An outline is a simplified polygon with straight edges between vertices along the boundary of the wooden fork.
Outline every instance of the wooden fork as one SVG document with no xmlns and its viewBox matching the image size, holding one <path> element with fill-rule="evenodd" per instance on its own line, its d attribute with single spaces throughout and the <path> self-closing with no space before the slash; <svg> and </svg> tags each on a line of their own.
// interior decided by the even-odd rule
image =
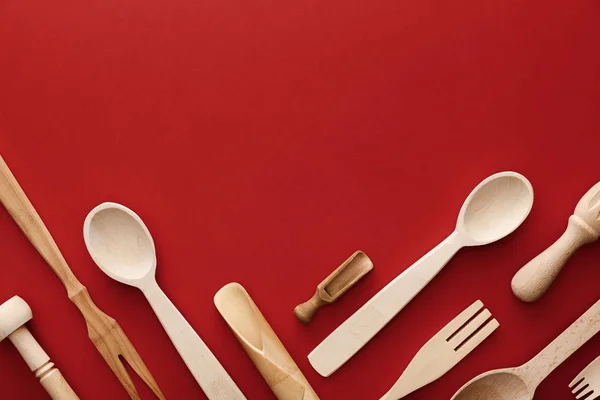
<svg viewBox="0 0 600 400">
<path fill-rule="evenodd" d="M 428 384 L 444 375 L 482 342 L 494 331 L 498 328 L 499 324 L 496 319 L 491 319 L 491 314 L 488 309 L 483 309 L 483 303 L 479 299 L 456 317 L 426 343 L 418 352 L 395 384 L 380 400 L 397 400 Z"/>
<path fill-rule="evenodd" d="M 68 265 L 51 235 L 38 214 L 1 156 L 0 157 L 0 201 L 30 241 L 50 266 L 59 278 L 67 290 L 68 296 L 81 312 L 87 324 L 89 337 L 132 399 L 141 399 L 120 357 L 127 361 L 131 367 L 148 386 L 159 399 L 165 399 L 157 384 L 135 349 L 117 322 L 99 309 L 91 299 L 86 288 L 77 279 Z"/>
<path fill-rule="evenodd" d="M 576 399 L 582 399 L 591 400 L 597 398 L 600 394 L 600 356 L 593 361 L 583 370 L 576 377 L 569 385 Z"/>
</svg>

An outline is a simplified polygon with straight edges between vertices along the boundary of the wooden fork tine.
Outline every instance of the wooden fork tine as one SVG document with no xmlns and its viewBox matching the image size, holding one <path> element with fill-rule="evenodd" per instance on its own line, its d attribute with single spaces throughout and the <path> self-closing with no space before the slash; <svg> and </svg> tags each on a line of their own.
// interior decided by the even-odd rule
<svg viewBox="0 0 600 400">
<path fill-rule="evenodd" d="M 593 390 L 585 390 L 580 393 L 581 394 L 576 395 L 575 399 L 577 400 L 582 399 L 591 393 L 593 393 Z M 589 399 L 592 400 L 594 399 L 594 396 L 590 396 Z"/>
<path fill-rule="evenodd" d="M 124 364 L 124 359 L 148 386 L 159 399 L 165 400 L 165 397 L 160 390 L 156 382 L 120 326 L 115 320 L 105 315 L 106 318 L 105 327 L 101 333 L 88 324 L 89 336 L 109 366 L 131 398 L 135 400 L 140 400 L 141 398 Z"/>
<path fill-rule="evenodd" d="M 471 337 L 459 348 L 456 351 L 459 356 L 464 357 L 474 349 L 480 344 L 492 333 L 499 327 L 499 323 L 496 319 L 492 319 L 485 324 L 480 330 Z"/>
<path fill-rule="evenodd" d="M 439 334 L 443 335 L 445 339 L 449 338 L 457 331 L 470 319 L 484 306 L 481 300 L 477 300 L 470 306 L 462 312 L 451 321 L 441 330 L 440 330 Z"/>
<path fill-rule="evenodd" d="M 113 372 L 132 400 L 142 400 L 136 389 L 134 384 L 118 354 L 114 353 L 115 344 L 113 336 L 106 336 L 100 337 L 89 328 L 90 337 L 94 343 L 97 349 L 109 367 Z"/>
<path fill-rule="evenodd" d="M 129 342 L 129 341 L 123 332 L 119 333 L 122 336 L 123 340 L 127 342 L 121 349 L 121 355 L 123 358 L 131 367 L 156 396 L 159 400 L 166 400 L 157 383 L 146 366 L 138 353 L 135 349 Z"/>
<path fill-rule="evenodd" d="M 579 373 L 569 385 L 569 387 L 573 389 L 573 391 L 577 391 L 575 390 L 577 386 L 580 386 L 581 380 L 583 383 L 584 379 L 584 373 L 586 372 L 587 368 L 586 368 Z M 580 383 L 578 385 L 574 386 L 576 383 Z"/>
<path fill-rule="evenodd" d="M 447 342 L 455 349 L 457 348 L 489 319 L 491 315 L 490 310 L 484 309 L 465 325 L 461 327 L 459 331 L 455 332 L 454 336 Z"/>
<path fill-rule="evenodd" d="M 593 391 L 587 384 L 583 386 L 581 393 L 577 394 L 575 397 L 576 400 L 582 399 L 583 398 L 587 396 L 591 393 L 593 393 Z M 589 399 L 591 400 L 596 396 L 590 396 Z"/>
</svg>

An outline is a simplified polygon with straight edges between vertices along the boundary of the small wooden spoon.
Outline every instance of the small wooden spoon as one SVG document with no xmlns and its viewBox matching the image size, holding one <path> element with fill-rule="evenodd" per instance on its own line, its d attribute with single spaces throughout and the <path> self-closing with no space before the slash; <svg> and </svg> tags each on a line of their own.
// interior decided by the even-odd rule
<svg viewBox="0 0 600 400">
<path fill-rule="evenodd" d="M 311 299 L 299 305 L 294 309 L 294 313 L 301 322 L 306 323 L 311 321 L 316 311 L 325 305 L 333 303 L 373 268 L 373 264 L 363 251 L 357 251 L 317 286 L 316 292 Z"/>
<path fill-rule="evenodd" d="M 566 330 L 549 345 L 530 361 L 520 367 L 495 370 L 484 373 L 465 384 L 450 400 L 531 400 L 538 385 L 557 367 L 597 333 L 600 331 L 600 299 Z"/>
</svg>

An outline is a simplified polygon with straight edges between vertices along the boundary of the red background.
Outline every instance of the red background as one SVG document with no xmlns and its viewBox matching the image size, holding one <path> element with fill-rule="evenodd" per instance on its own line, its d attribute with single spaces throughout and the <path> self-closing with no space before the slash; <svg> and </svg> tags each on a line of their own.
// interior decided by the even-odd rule
<svg viewBox="0 0 600 400">
<path fill-rule="evenodd" d="M 88 255 L 81 235 L 85 214 L 102 201 L 116 201 L 131 207 L 143 218 L 153 235 L 158 251 L 158 281 L 230 373 L 249 400 L 274 398 L 214 307 L 212 297 L 220 287 L 234 280 L 244 285 L 322 399 L 377 399 L 392 385 L 420 346 L 461 310 L 480 297 L 502 327 L 443 378 L 412 395 L 411 399 L 447 399 L 471 377 L 488 369 L 519 365 L 532 357 L 599 298 L 600 245 L 589 245 L 577 253 L 544 299 L 531 305 L 519 302 L 510 291 L 510 279 L 518 269 L 561 234 L 579 198 L 600 179 L 598 159 L 600 140 L 600 1 L 383 0 L 378 2 L 305 0 L 300 2 L 263 0 L 83 1 L 0 0 L 0 151 L 43 218 L 71 266 L 99 306 L 119 322 L 170 399 L 204 398 L 140 292 L 105 277 Z M 383 286 L 450 233 L 464 198 L 484 177 L 501 170 L 521 171 L 533 183 L 536 199 L 528 220 L 513 234 L 496 244 L 461 251 L 423 292 L 354 358 L 330 378 L 322 378 L 309 366 L 306 356 L 321 340 Z M 0 209 L 0 302 L 18 293 L 35 311 L 30 327 L 82 399 L 127 399 L 126 394 L 87 337 L 84 321 L 51 271 L 4 210 Z M 305 327 L 293 317 L 293 306 L 311 296 L 317 283 L 358 248 L 373 259 L 376 268 L 353 290 Z M 3 342 L 0 346 L 1 399 L 44 399 L 45 394 L 11 345 Z M 597 337 L 561 366 L 538 388 L 538 398 L 571 399 L 567 383 L 600 352 Z M 143 398 L 153 398 L 137 379 Z"/>
</svg>

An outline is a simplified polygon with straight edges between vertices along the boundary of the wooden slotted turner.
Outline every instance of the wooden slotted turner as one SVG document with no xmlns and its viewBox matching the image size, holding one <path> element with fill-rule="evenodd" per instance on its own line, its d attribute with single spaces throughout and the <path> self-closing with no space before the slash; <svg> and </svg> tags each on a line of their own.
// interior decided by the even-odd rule
<svg viewBox="0 0 600 400">
<path fill-rule="evenodd" d="M 418 352 L 395 384 L 380 400 L 397 400 L 428 384 L 444 375 L 482 342 L 494 331 L 498 328 L 499 324 L 496 319 L 491 319 L 491 313 L 484 308 L 482 301 L 478 300 L 456 317 L 426 343 Z"/>
<path fill-rule="evenodd" d="M 88 293 L 87 289 L 76 278 L 40 217 L 1 156 L 0 157 L 0 201 L 29 240 L 57 275 L 67 290 L 68 297 L 78 308 L 86 321 L 89 337 L 132 399 L 141 399 L 120 357 L 127 361 L 131 367 L 148 386 L 159 399 L 165 399 L 157 384 L 135 349 L 119 325 L 115 320 L 104 313 L 95 305 Z"/>
</svg>

